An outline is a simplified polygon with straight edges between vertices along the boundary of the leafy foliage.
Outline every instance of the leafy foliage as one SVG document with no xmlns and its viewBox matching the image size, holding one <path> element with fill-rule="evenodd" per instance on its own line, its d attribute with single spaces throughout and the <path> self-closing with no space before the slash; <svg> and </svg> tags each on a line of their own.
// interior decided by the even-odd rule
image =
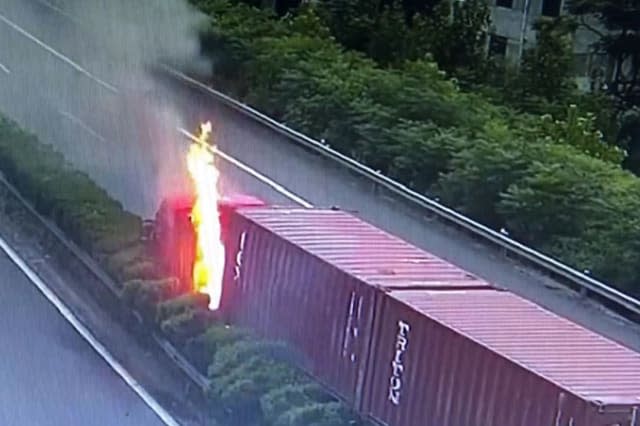
<svg viewBox="0 0 640 426">
<path fill-rule="evenodd" d="M 4 118 L 0 118 L 0 165 L 6 176 L 26 198 L 33 200 L 35 207 L 43 214 L 50 217 L 73 239 L 85 249 L 99 256 L 108 255 L 138 242 L 142 227 L 141 220 L 123 209 L 121 204 L 113 200 L 86 175 L 70 168 L 61 155 L 50 146 L 40 143 L 35 136 L 21 131 L 16 124 Z"/>
<path fill-rule="evenodd" d="M 207 328 L 205 332 L 197 336 L 192 337 L 187 343 L 185 348 L 186 354 L 189 358 L 200 371 L 206 374 L 209 366 L 218 350 L 224 347 L 249 338 L 250 336 L 246 330 L 226 324 L 213 324 Z"/>
<path fill-rule="evenodd" d="M 588 155 L 615 164 L 621 164 L 625 156 L 625 152 L 616 146 L 607 144 L 603 138 L 603 134 L 596 126 L 596 118 L 593 113 L 580 114 L 578 107 L 570 104 L 563 120 L 555 119 L 549 115 L 543 115 L 528 128 L 522 128 L 520 135 L 527 138 L 543 137 L 545 141 L 554 143 L 571 145 Z"/>
<path fill-rule="evenodd" d="M 164 301 L 157 306 L 155 320 L 160 326 L 161 331 L 170 338 L 173 342 L 184 346 L 188 340 L 202 334 L 214 319 L 208 312 L 209 296 L 201 293 L 186 293 L 177 297 Z"/>
<path fill-rule="evenodd" d="M 266 421 L 272 424 L 276 422 L 282 415 L 293 408 L 308 405 L 315 402 L 322 403 L 334 402 L 334 399 L 323 389 L 317 384 L 309 382 L 304 382 L 299 384 L 293 384 L 280 387 L 269 392 L 261 398 L 261 406 Z"/>
<path fill-rule="evenodd" d="M 616 170 L 562 145 L 554 145 L 544 150 L 544 159 L 534 159 L 527 170 L 526 176 L 509 186 L 499 203 L 499 209 L 507 220 L 507 226 L 516 235 L 522 239 L 537 245 L 548 244 L 550 239 L 569 237 L 575 237 L 588 230 L 595 217 L 601 215 L 604 207 L 601 203 L 601 198 L 607 189 L 605 186 L 615 174 Z M 566 167 L 563 161 L 570 158 L 576 167 Z M 539 217 L 541 211 L 545 212 L 545 216 Z"/>
<path fill-rule="evenodd" d="M 513 183 L 526 176 L 528 167 L 537 156 L 538 146 L 534 144 L 528 144 L 521 140 L 506 140 L 500 143 L 485 139 L 480 139 L 468 148 L 455 154 L 451 162 L 451 171 L 443 175 L 439 181 L 436 192 L 446 204 L 451 205 L 481 221 L 486 224 L 498 228 L 504 223 L 496 208 L 502 193 Z"/>
<path fill-rule="evenodd" d="M 623 167 L 637 175 L 640 175 L 640 107 L 638 108 L 634 108 L 622 114 L 621 121 L 620 130 L 617 136 L 618 143 L 622 146 L 625 146 L 628 152 L 628 156 L 623 160 Z"/>
<path fill-rule="evenodd" d="M 611 144 L 615 144 L 618 125 L 615 106 L 610 96 L 600 92 L 584 93 L 578 90 L 574 77 L 574 40 L 577 24 L 573 17 L 564 15 L 556 18 L 542 17 L 535 22 L 536 42 L 533 47 L 525 50 L 520 64 L 502 63 L 494 61 L 479 67 L 479 71 L 484 77 L 475 79 L 470 87 L 499 103 L 507 105 L 523 113 L 536 115 L 549 116 L 559 120 L 567 120 L 568 105 L 577 105 L 578 109 L 583 117 L 592 116 L 596 128 L 602 131 L 604 140 Z M 526 121 L 520 114 L 519 121 Z"/>
<path fill-rule="evenodd" d="M 228 372 L 238 367 L 243 360 L 256 356 L 261 356 L 275 361 L 284 362 L 292 359 L 291 350 L 283 343 L 257 340 L 255 341 L 243 340 L 222 348 L 216 353 L 215 359 L 209 369 L 209 377 L 216 377 L 223 376 Z"/>
<path fill-rule="evenodd" d="M 247 420 L 263 418 L 260 404 L 260 397 L 282 386 L 299 382 L 302 378 L 301 373 L 289 366 L 283 359 L 283 353 L 289 352 L 285 345 L 271 342 L 263 342 L 241 341 L 236 343 L 223 347 L 216 352 L 213 362 L 209 368 L 209 376 L 213 379 L 210 391 L 210 396 L 239 415 L 244 415 Z"/>
<path fill-rule="evenodd" d="M 211 318 L 208 311 L 204 309 L 191 309 L 169 317 L 160 323 L 160 329 L 173 343 L 184 346 L 188 340 L 199 335 L 205 331 L 207 327 L 211 322 Z"/>
<path fill-rule="evenodd" d="M 123 288 L 123 300 L 130 306 L 139 310 L 147 319 L 154 320 L 156 313 L 156 308 L 158 304 L 175 296 L 176 290 L 179 284 L 177 279 L 173 278 L 153 280 L 133 280 L 125 282 Z"/>
<path fill-rule="evenodd" d="M 319 386 L 313 383 L 299 371 L 291 367 L 286 360 L 290 358 L 289 350 L 285 345 L 272 342 L 242 340 L 235 343 L 224 345 L 216 351 L 213 362 L 209 369 L 209 375 L 214 379 L 210 391 L 211 397 L 233 410 L 244 414 L 247 419 L 262 419 L 267 425 L 314 425 L 321 426 L 357 424 L 357 417 Z"/>
<path fill-rule="evenodd" d="M 206 310 L 209 303 L 209 297 L 207 294 L 199 293 L 186 293 L 166 301 L 162 303 L 158 306 L 156 320 L 158 322 L 164 321 L 174 316 L 183 314 L 192 311 Z"/>
<path fill-rule="evenodd" d="M 399 65 L 405 61 L 423 58 L 427 53 L 431 53 L 439 65 L 447 71 L 453 73 L 459 68 L 472 68 L 484 61 L 484 46 L 490 22 L 490 14 L 488 4 L 481 0 L 471 0 L 463 2 L 445 0 L 434 2 L 427 8 L 422 7 L 420 13 L 414 13 L 406 1 L 401 2 L 396 0 L 381 2 L 366 0 L 323 0 L 318 3 L 319 13 L 335 38 L 345 47 L 365 53 L 379 63 Z"/>
<path fill-rule="evenodd" d="M 411 49 L 411 43 L 398 44 L 398 38 L 390 40 L 395 25 L 404 19 L 401 9 L 388 2 L 378 9 L 356 11 L 357 2 L 322 2 L 317 10 L 310 6 L 303 13 L 316 27 L 310 33 L 291 23 L 300 18 L 293 14 L 280 20 L 242 4 L 232 5 L 222 0 L 212 0 L 217 4 L 211 27 L 224 38 L 236 37 L 234 43 L 221 41 L 208 47 L 213 51 L 231 50 L 244 59 L 234 64 L 244 90 L 235 94 L 267 113 L 419 191 L 439 197 L 441 201 L 496 229 L 504 227 L 514 236 L 578 268 L 589 269 L 594 276 L 634 291 L 639 273 L 632 264 L 638 249 L 622 236 L 622 230 L 634 236 L 635 220 L 627 212 L 630 201 L 611 200 L 607 218 L 617 226 L 606 227 L 590 213 L 613 193 L 635 179 L 621 171 L 619 164 L 627 161 L 623 151 L 605 142 L 615 137 L 612 108 L 605 98 L 578 95 L 566 71 L 570 58 L 569 48 L 574 24 L 564 19 L 539 22 L 539 46 L 526 54 L 523 70 L 525 78 L 516 84 L 508 108 L 490 101 L 485 92 L 471 93 L 461 89 L 434 61 L 434 55 L 416 54 L 414 60 L 396 61 L 389 69 L 353 50 L 346 50 L 321 27 L 321 21 L 328 22 L 333 37 L 354 40 L 363 34 L 335 34 L 338 28 L 351 32 L 330 19 L 359 20 L 359 25 L 384 29 L 377 44 L 380 51 Z M 435 3 L 423 17 L 416 15 L 401 31 L 414 31 L 434 37 L 447 33 L 443 30 L 419 32 L 439 13 L 448 14 Z M 614 262 L 595 248 L 594 237 L 611 252 L 624 251 L 628 261 Z M 327 7 L 348 10 L 343 16 L 327 15 Z M 619 143 L 635 153 L 628 136 L 622 136 Z M 366 52 L 375 33 L 357 47 Z M 535 102 L 522 102 L 523 96 Z"/>
<path fill-rule="evenodd" d="M 536 43 L 534 47 L 525 51 L 523 58 L 520 72 L 514 80 L 508 84 L 508 100 L 524 110 L 541 114 L 552 113 L 558 103 L 562 108 L 576 93 L 576 88 L 573 76 L 573 42 L 576 25 L 573 19 L 569 17 L 549 18 L 542 17 L 533 25 L 537 32 Z"/>
<path fill-rule="evenodd" d="M 388 173 L 391 177 L 407 183 L 413 188 L 423 192 L 429 192 L 433 184 L 437 181 L 441 174 L 450 171 L 450 166 L 453 156 L 464 149 L 470 142 L 465 137 L 457 135 L 453 130 L 443 130 L 432 124 L 425 124 L 406 121 L 391 129 L 387 135 L 390 144 L 395 147 L 394 154 Z"/>
<path fill-rule="evenodd" d="M 310 425 L 317 426 L 341 426 L 349 423 L 350 412 L 343 405 L 337 402 L 331 402 L 327 403 L 314 403 L 293 408 L 284 413 L 274 422 L 274 426 L 306 426 Z"/>
<path fill-rule="evenodd" d="M 103 262 L 106 270 L 114 277 L 116 277 L 125 281 L 130 279 L 143 278 L 143 277 L 130 277 L 125 278 L 123 277 L 125 269 L 129 266 L 137 262 L 142 261 L 145 257 L 145 248 L 143 244 L 138 243 L 107 256 Z"/>
</svg>

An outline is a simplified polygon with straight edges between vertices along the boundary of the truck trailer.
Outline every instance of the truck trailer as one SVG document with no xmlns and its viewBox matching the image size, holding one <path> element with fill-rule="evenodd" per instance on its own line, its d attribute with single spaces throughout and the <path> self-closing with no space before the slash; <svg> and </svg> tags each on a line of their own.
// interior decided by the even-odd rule
<svg viewBox="0 0 640 426">
<path fill-rule="evenodd" d="M 300 366 L 367 418 L 384 425 L 413 426 L 640 426 L 640 354 L 574 323 L 451 264 L 341 210 L 269 206 L 251 197 L 220 203 L 226 259 L 221 310 L 232 323 L 252 328 L 258 335 L 287 342 L 300 356 Z M 171 240 L 175 245 L 185 231 L 182 227 Z"/>
</svg>

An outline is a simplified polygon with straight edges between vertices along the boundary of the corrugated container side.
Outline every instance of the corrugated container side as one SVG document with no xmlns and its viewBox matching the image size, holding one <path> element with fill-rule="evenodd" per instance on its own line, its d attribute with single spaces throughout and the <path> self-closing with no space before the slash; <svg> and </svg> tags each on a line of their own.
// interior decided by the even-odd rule
<svg viewBox="0 0 640 426">
<path fill-rule="evenodd" d="M 397 426 L 606 426 L 637 426 L 637 408 L 624 403 L 617 407 L 601 405 L 585 400 L 500 354 L 396 298 L 395 295 L 424 293 L 425 297 L 436 296 L 434 292 L 399 291 L 383 296 L 375 316 L 374 337 L 368 373 L 364 385 L 362 412 L 385 424 Z M 467 296 L 470 300 L 476 295 L 504 293 L 496 290 L 477 290 Z M 468 318 L 472 320 L 474 313 L 469 311 Z M 437 294 L 454 293 L 445 291 Z"/>
<path fill-rule="evenodd" d="M 155 235 L 156 252 L 166 273 L 177 277 L 185 290 L 192 287 L 192 275 L 196 242 L 192 224 L 189 217 L 191 210 L 191 198 L 184 196 L 171 198 L 164 201 L 156 214 Z"/>
<path fill-rule="evenodd" d="M 332 210 L 312 209 L 267 209 L 242 210 L 242 215 L 316 257 L 334 266 L 368 284 L 385 289 L 409 288 L 492 288 L 492 285 L 455 266 L 371 225 L 346 212 Z"/>
<path fill-rule="evenodd" d="M 304 355 L 306 368 L 358 408 L 372 331 L 376 299 L 388 288 L 491 288 L 490 284 L 385 232 L 345 212 L 330 210 L 290 208 L 242 208 L 225 212 L 223 235 L 227 255 L 222 306 L 235 322 L 252 327 L 265 336 L 285 340 Z"/>
<path fill-rule="evenodd" d="M 287 341 L 300 351 L 304 358 L 305 368 L 353 404 L 358 404 L 358 392 L 364 379 L 365 364 L 373 321 L 375 291 L 344 272 L 325 263 L 298 247 L 289 243 L 268 230 L 237 214 L 231 222 L 226 237 L 228 260 L 225 271 L 223 309 L 229 313 L 235 322 L 251 327 L 266 337 Z"/>
</svg>

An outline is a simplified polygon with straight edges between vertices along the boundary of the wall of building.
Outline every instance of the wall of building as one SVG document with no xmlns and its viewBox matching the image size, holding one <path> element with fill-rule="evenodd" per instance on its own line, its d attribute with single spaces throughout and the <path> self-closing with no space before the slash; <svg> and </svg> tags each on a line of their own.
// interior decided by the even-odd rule
<svg viewBox="0 0 640 426">
<path fill-rule="evenodd" d="M 545 12 L 557 16 L 556 12 L 567 13 L 566 6 L 567 0 L 529 0 L 528 11 L 526 18 L 524 12 L 527 0 L 490 0 L 492 25 L 490 32 L 491 36 L 489 42 L 490 54 L 503 55 L 510 62 L 517 63 L 520 55 L 520 46 L 524 27 L 524 48 L 526 49 L 536 44 L 536 33 L 533 29 L 533 25 Z M 590 77 L 595 68 L 601 69 L 606 66 L 606 61 L 592 55 L 591 45 L 597 40 L 597 35 L 581 26 L 576 33 L 574 46 L 575 58 L 575 73 L 580 87 L 586 90 L 590 85 Z M 590 21 L 590 25 L 598 27 L 597 22 Z"/>
</svg>

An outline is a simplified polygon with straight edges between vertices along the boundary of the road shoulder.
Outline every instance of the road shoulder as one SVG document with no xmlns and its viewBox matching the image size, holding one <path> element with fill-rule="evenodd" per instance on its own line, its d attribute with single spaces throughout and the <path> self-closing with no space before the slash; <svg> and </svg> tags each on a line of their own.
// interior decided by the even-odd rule
<svg viewBox="0 0 640 426">
<path fill-rule="evenodd" d="M 4 186 L 0 186 L 0 235 L 65 304 L 75 316 L 148 393 L 184 426 L 206 424 L 206 403 L 191 382 L 157 346 L 151 337 L 150 331 L 137 325 L 131 315 L 107 289 L 97 279 L 87 272 L 85 267 L 66 250 L 32 215 L 11 196 Z"/>
</svg>

